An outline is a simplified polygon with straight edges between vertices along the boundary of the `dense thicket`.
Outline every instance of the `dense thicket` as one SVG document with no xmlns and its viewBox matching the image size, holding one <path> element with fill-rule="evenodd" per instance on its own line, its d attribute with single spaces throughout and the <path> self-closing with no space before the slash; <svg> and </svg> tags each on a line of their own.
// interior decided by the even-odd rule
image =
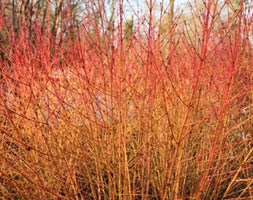
<svg viewBox="0 0 253 200">
<path fill-rule="evenodd" d="M 0 0 L 0 7 L 0 154 L 0 196 L 4 199 L 104 199 L 112 200 L 141 199 L 253 199 L 253 61 L 252 56 L 253 34 L 252 1 L 231 1 L 207 0 L 187 4 L 185 12 L 176 11 L 173 0 L 168 5 L 151 1 L 140 1 L 139 7 L 134 8 L 129 1 L 82 0 Z"/>
</svg>

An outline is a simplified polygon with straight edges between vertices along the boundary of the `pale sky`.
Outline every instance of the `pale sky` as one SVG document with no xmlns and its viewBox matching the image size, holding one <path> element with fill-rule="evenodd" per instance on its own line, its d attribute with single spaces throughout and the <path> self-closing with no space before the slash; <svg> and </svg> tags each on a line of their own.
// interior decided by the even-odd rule
<svg viewBox="0 0 253 200">
<path fill-rule="evenodd" d="M 143 12 L 146 8 L 147 10 L 147 6 L 145 2 L 149 2 L 149 0 L 124 0 L 124 4 L 125 6 L 124 10 L 127 15 L 131 13 L 131 10 L 128 5 L 129 5 L 129 2 L 133 7 L 135 9 L 137 9 L 139 7 Z M 175 0 L 175 8 L 174 6 L 175 11 L 179 9 L 179 10 L 183 8 L 184 5 L 190 1 L 191 0 Z M 168 7 L 169 3 L 169 0 L 154 0 L 153 2 L 157 3 L 155 4 L 159 6 L 162 1 L 163 3 L 164 8 Z"/>
</svg>

